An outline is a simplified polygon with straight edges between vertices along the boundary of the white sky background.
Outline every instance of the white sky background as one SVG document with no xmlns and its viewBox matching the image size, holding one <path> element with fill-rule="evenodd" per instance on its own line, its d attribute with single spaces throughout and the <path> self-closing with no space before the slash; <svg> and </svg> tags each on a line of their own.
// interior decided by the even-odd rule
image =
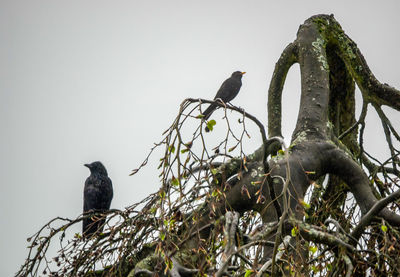
<svg viewBox="0 0 400 277">
<path fill-rule="evenodd" d="M 142 199 L 158 189 L 158 173 L 156 169 L 160 153 L 155 154 L 146 168 L 133 177 L 129 177 L 130 170 L 140 165 L 153 143 L 161 140 L 161 133 L 171 124 L 183 99 L 188 97 L 212 99 L 220 85 L 235 70 L 246 71 L 241 92 L 232 103 L 245 109 L 266 123 L 267 91 L 275 64 L 285 46 L 294 40 L 299 26 L 310 16 L 320 13 L 333 13 L 345 31 L 359 46 L 371 69 L 379 80 L 399 89 L 400 1 L 191 1 L 36 1 L 0 0 L 0 170 L 1 174 L 0 229 L 0 276 L 12 276 L 23 262 L 27 254 L 26 239 L 52 218 L 58 216 L 76 218 L 82 211 L 83 184 L 90 171 L 82 165 L 100 159 L 107 168 L 114 185 L 112 208 L 121 209 Z M 284 138 L 289 141 L 297 116 L 300 87 L 298 67 L 289 72 L 284 98 Z M 383 134 L 379 124 L 366 129 L 369 135 Z M 399 114 L 392 111 L 388 114 L 396 124 L 400 125 Z M 367 146 L 378 146 L 383 142 L 374 136 Z"/>
</svg>

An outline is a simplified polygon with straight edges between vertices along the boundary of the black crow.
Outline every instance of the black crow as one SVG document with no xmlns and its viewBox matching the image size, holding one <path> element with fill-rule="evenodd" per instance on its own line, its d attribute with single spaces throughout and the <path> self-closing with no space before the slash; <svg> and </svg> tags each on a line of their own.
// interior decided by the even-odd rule
<svg viewBox="0 0 400 277">
<path fill-rule="evenodd" d="M 113 194 L 112 182 L 107 173 L 106 169 L 102 163 L 98 161 L 88 164 L 84 165 L 90 169 L 91 175 L 85 180 L 84 195 L 83 213 L 94 212 L 103 212 L 109 210 Z M 83 236 L 88 237 L 92 236 L 93 234 L 102 232 L 105 219 L 100 219 L 96 218 L 96 214 L 91 217 L 83 219 L 83 231 L 82 229 Z"/>
<path fill-rule="evenodd" d="M 238 94 L 242 84 L 241 80 L 244 73 L 246 72 L 236 71 L 232 73 L 231 77 L 226 80 L 223 82 L 214 99 L 215 100 L 219 98 L 225 103 L 227 103 L 234 99 L 237 95 Z M 215 104 L 211 104 L 203 113 L 203 119 L 206 120 L 210 117 L 213 112 L 217 107 L 217 105 Z M 209 131 L 207 127 L 206 126 L 206 131 Z"/>
</svg>

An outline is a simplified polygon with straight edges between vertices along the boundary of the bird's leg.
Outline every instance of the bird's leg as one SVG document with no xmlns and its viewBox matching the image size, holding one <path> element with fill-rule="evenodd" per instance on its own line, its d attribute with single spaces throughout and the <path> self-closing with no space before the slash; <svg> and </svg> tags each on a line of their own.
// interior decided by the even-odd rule
<svg viewBox="0 0 400 277">
<path fill-rule="evenodd" d="M 225 110 L 227 107 L 227 103 L 226 103 L 220 98 L 216 98 L 215 100 L 219 102 L 223 105 L 224 105 Z"/>
</svg>

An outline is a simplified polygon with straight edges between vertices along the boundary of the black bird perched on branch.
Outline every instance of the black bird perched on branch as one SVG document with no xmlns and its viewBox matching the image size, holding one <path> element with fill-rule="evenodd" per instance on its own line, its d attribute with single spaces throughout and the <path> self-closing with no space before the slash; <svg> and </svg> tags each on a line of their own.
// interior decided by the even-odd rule
<svg viewBox="0 0 400 277">
<path fill-rule="evenodd" d="M 244 73 L 246 72 L 236 71 L 232 73 L 231 77 L 227 79 L 223 82 L 216 95 L 213 100 L 221 99 L 224 103 L 227 103 L 234 99 L 237 95 L 242 85 L 242 81 L 241 80 Z M 208 119 L 217 107 L 217 105 L 215 104 L 210 104 L 210 105 L 203 113 L 203 119 L 206 120 Z M 208 127 L 206 127 L 205 131 L 209 131 Z"/>
<path fill-rule="evenodd" d="M 85 182 L 84 193 L 84 200 L 83 211 L 84 213 L 93 212 L 103 212 L 109 210 L 113 194 L 112 181 L 108 176 L 107 171 L 103 164 L 98 161 L 88 164 L 84 165 L 89 168 L 92 174 L 87 178 Z M 83 236 L 88 237 L 92 236 L 93 234 L 102 232 L 105 219 L 99 219 L 97 220 L 95 215 L 88 218 L 83 218 Z"/>
</svg>

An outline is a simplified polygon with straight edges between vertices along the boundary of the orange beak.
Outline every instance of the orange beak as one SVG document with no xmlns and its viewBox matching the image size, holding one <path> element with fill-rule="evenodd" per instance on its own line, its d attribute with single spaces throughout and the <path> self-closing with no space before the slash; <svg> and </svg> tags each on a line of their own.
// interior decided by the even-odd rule
<svg viewBox="0 0 400 277">
<path fill-rule="evenodd" d="M 243 75 L 247 72 L 241 72 L 242 76 Z"/>
</svg>

